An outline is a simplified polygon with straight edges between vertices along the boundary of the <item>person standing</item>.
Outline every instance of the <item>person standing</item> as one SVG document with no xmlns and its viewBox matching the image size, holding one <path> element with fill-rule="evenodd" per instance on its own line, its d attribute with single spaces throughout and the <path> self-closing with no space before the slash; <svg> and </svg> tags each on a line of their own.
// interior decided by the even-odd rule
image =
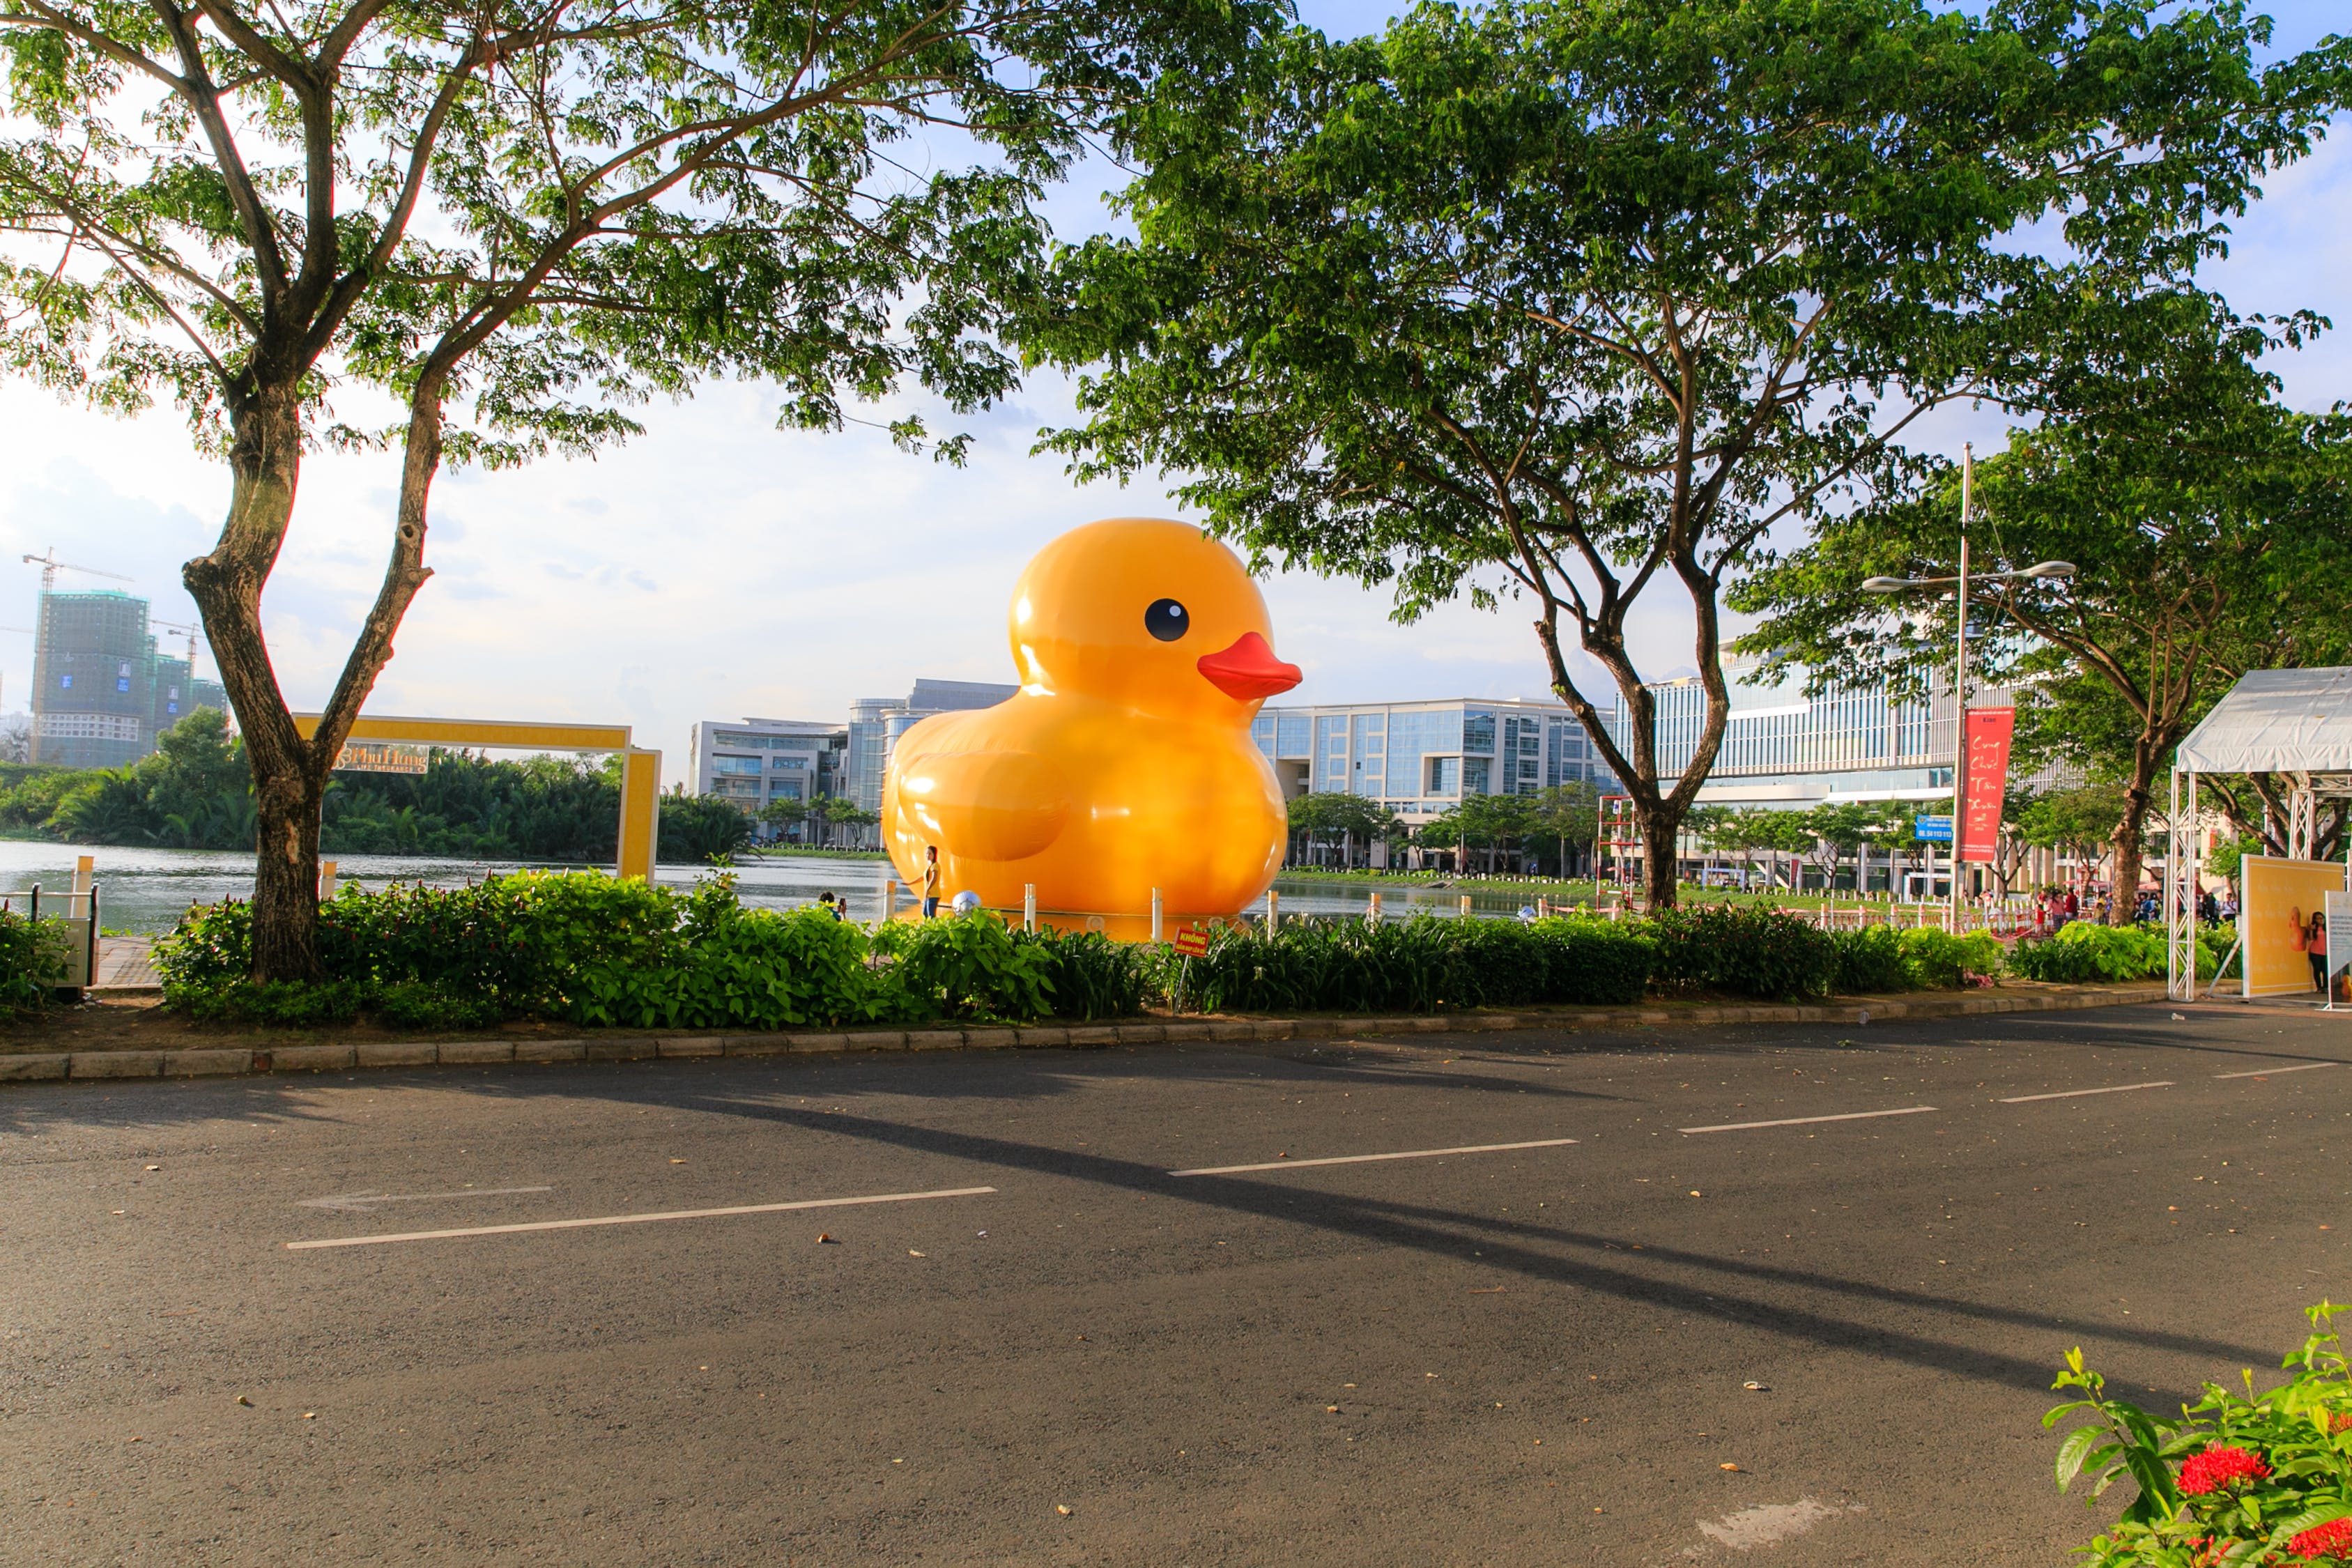
<svg viewBox="0 0 2352 1568">
<path fill-rule="evenodd" d="M 943 882 L 943 872 L 939 860 L 939 851 L 936 846 L 927 845 L 921 874 L 921 908 L 923 919 L 937 918 Z"/>
<path fill-rule="evenodd" d="M 2305 920 L 2299 909 L 2290 909 L 2294 927 L 2294 944 L 2306 954 L 2315 989 L 2325 997 L 2326 994 L 2326 936 L 2324 912 L 2315 910 Z"/>
</svg>

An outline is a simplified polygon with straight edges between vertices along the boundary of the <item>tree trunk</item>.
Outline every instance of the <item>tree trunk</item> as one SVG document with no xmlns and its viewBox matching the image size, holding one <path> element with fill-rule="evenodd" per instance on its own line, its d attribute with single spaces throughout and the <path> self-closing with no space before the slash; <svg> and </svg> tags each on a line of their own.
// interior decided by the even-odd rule
<svg viewBox="0 0 2352 1568">
<path fill-rule="evenodd" d="M 2135 758 L 2135 775 L 2126 790 L 2124 813 L 2111 837 L 2109 846 L 2113 858 L 2108 924 L 2120 926 L 2133 924 L 2143 863 L 2142 846 L 2144 826 L 2152 805 L 2152 784 L 2158 752 L 2153 747 L 2142 745 Z"/>
<path fill-rule="evenodd" d="M 299 374 L 272 374 L 277 363 L 267 347 L 258 356 L 254 388 L 235 399 L 230 463 L 233 483 L 227 519 L 213 551 L 184 567 L 184 581 L 198 607 L 246 746 L 257 800 L 257 851 L 251 973 L 256 981 L 309 981 L 320 976 L 317 938 L 320 813 L 329 775 L 368 691 L 393 651 L 392 636 L 428 573 L 421 563 L 426 500 L 440 454 L 442 369 L 427 368 L 412 394 L 393 548 L 380 591 L 313 734 L 305 739 L 287 705 L 274 674 L 261 625 L 260 598 L 282 542 L 295 501 L 302 442 Z"/>
<path fill-rule="evenodd" d="M 1676 834 L 1688 807 L 1670 795 L 1654 805 L 1638 800 L 1635 805 L 1643 830 L 1644 888 L 1647 908 L 1653 911 L 1675 906 L 1678 897 L 1675 848 Z"/>
<path fill-rule="evenodd" d="M 281 697 L 262 631 L 259 599 L 289 522 L 299 479 L 301 437 L 298 392 L 289 384 L 262 388 L 243 399 L 233 415 L 232 492 L 222 534 L 211 552 L 184 564 L 184 582 L 196 604 L 245 745 L 257 800 L 257 855 L 252 938 L 252 973 L 260 980 L 310 980 L 319 976 L 316 936 L 318 815 L 325 777 L 313 781 L 309 750 Z"/>
</svg>

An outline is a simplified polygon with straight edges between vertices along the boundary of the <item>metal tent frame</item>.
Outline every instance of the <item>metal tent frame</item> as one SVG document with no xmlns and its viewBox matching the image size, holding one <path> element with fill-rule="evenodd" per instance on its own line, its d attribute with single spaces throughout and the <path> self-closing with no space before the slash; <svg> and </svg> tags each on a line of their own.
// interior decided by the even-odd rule
<svg viewBox="0 0 2352 1568">
<path fill-rule="evenodd" d="M 2202 832 L 2200 828 L 2199 777 L 2203 773 L 2263 772 L 2286 775 L 2292 786 L 2288 801 L 2289 856 L 2308 859 L 2316 836 L 2316 802 L 2323 796 L 2352 795 L 2352 666 L 2254 671 L 2243 677 L 2179 747 L 2171 773 L 2165 882 L 2168 994 L 2174 1000 L 2190 1000 L 2196 991 L 2197 905 L 2204 862 Z"/>
</svg>

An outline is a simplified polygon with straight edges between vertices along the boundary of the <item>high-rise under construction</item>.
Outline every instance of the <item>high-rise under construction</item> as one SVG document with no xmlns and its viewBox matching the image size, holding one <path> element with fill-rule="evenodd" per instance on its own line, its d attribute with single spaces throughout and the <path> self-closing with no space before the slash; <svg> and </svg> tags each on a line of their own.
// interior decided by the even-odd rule
<svg viewBox="0 0 2352 1568">
<path fill-rule="evenodd" d="M 149 603 L 118 590 L 71 593 L 45 592 L 41 595 L 35 665 L 33 761 L 79 767 L 115 767 L 133 763 L 154 750 L 155 736 L 198 706 L 226 707 L 221 689 L 215 682 L 195 679 L 187 660 L 160 655 L 149 626 Z"/>
</svg>

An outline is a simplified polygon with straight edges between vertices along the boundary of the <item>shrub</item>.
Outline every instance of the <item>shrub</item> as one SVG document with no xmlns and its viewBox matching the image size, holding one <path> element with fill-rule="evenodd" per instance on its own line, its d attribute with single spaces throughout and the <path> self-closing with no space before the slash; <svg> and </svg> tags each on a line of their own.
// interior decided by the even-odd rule
<svg viewBox="0 0 2352 1568">
<path fill-rule="evenodd" d="M 1969 984 L 1971 976 L 1990 976 L 2000 973 L 2006 958 L 1999 939 L 1981 931 L 1957 937 L 1947 931 L 1928 927 L 1902 931 L 1898 942 L 1910 984 L 1925 989 L 1951 989 Z"/>
<path fill-rule="evenodd" d="M 383 1024 L 394 1028 L 429 1030 L 478 1028 L 499 1023 L 506 1015 L 495 997 L 484 993 L 457 990 L 436 982 L 396 982 L 376 990 L 373 1005 Z"/>
<path fill-rule="evenodd" d="M 1208 952 L 1192 965 L 1189 1000 L 1210 1011 L 1430 1012 L 1446 1008 L 1552 1003 L 1624 1004 L 1640 1001 L 1656 961 L 1656 944 L 1645 929 L 1570 915 L 1530 922 L 1419 918 L 1374 925 L 1356 919 L 1292 919 L 1270 934 L 1261 926 L 1230 926 L 1213 934 Z"/>
<path fill-rule="evenodd" d="M 2062 928 L 2053 937 L 2039 942 L 2020 942 L 2011 959 L 2011 966 L 2020 974 L 2033 980 L 2076 984 L 2132 981 L 2166 973 L 2165 944 L 2161 934 L 2137 927 L 2115 927 L 2078 920 Z M 2200 961 L 2200 972 L 2210 973 Z"/>
<path fill-rule="evenodd" d="M 978 910 L 971 914 L 927 921 L 915 927 L 898 952 L 895 975 L 906 994 L 928 1013 L 955 1018 L 1024 1021 L 1045 1016 L 1052 1012 L 1053 973 L 1057 965 L 1045 943 L 1012 930 L 992 914 Z"/>
<path fill-rule="evenodd" d="M 2212 1382 L 2178 1420 L 2158 1417 L 2124 1400 L 2106 1397 L 2101 1374 L 2086 1367 L 2080 1348 L 2069 1352 L 2055 1387 L 2080 1389 L 2085 1396 L 2048 1412 L 2044 1426 L 2086 1413 L 2094 1419 L 2068 1434 L 2057 1454 L 2055 1474 L 2062 1492 L 2084 1475 L 2093 1477 L 2092 1505 L 2119 1478 L 2136 1482 L 2137 1495 L 2111 1531 L 2097 1537 L 2081 1553 L 2092 1568 L 2200 1568 L 2345 1560 L 2352 1554 L 2352 1374 L 2331 1323 L 2337 1305 L 2324 1301 L 2307 1310 L 2315 1331 L 2283 1363 L 2294 1374 L 2281 1385 L 2256 1394 L 2247 1372 L 2244 1396 Z"/>
<path fill-rule="evenodd" d="M 1045 929 L 1031 939 L 1047 960 L 1054 1016 L 1083 1021 L 1136 1016 L 1156 994 L 1153 953 L 1145 946 L 1117 942 L 1099 932 L 1060 932 Z"/>
<path fill-rule="evenodd" d="M 1896 932 L 1888 926 L 1866 926 L 1854 930 L 1831 932 L 1835 958 L 1835 973 L 1832 989 L 1841 994 L 1896 992 L 1910 989 L 1916 984 Z"/>
<path fill-rule="evenodd" d="M 0 910 L 0 1018 L 46 1006 L 57 980 L 64 974 L 70 954 L 70 944 L 62 921 L 35 921 L 14 910 Z"/>
<path fill-rule="evenodd" d="M 1832 935 L 1801 916 L 1759 906 L 1717 905 L 1658 910 L 1650 921 L 1661 942 L 1660 980 L 1675 988 L 1727 993 L 1775 1000 L 1798 1000 L 1829 994 L 1838 977 L 1838 947 Z"/>
<path fill-rule="evenodd" d="M 280 982 L 259 984 L 241 980 L 184 995 L 178 1005 L 196 1017 L 208 1021 L 260 1026 L 310 1027 L 349 1023 L 357 1018 L 369 998 L 368 990 L 352 980 L 330 980 L 317 983 Z"/>
</svg>

